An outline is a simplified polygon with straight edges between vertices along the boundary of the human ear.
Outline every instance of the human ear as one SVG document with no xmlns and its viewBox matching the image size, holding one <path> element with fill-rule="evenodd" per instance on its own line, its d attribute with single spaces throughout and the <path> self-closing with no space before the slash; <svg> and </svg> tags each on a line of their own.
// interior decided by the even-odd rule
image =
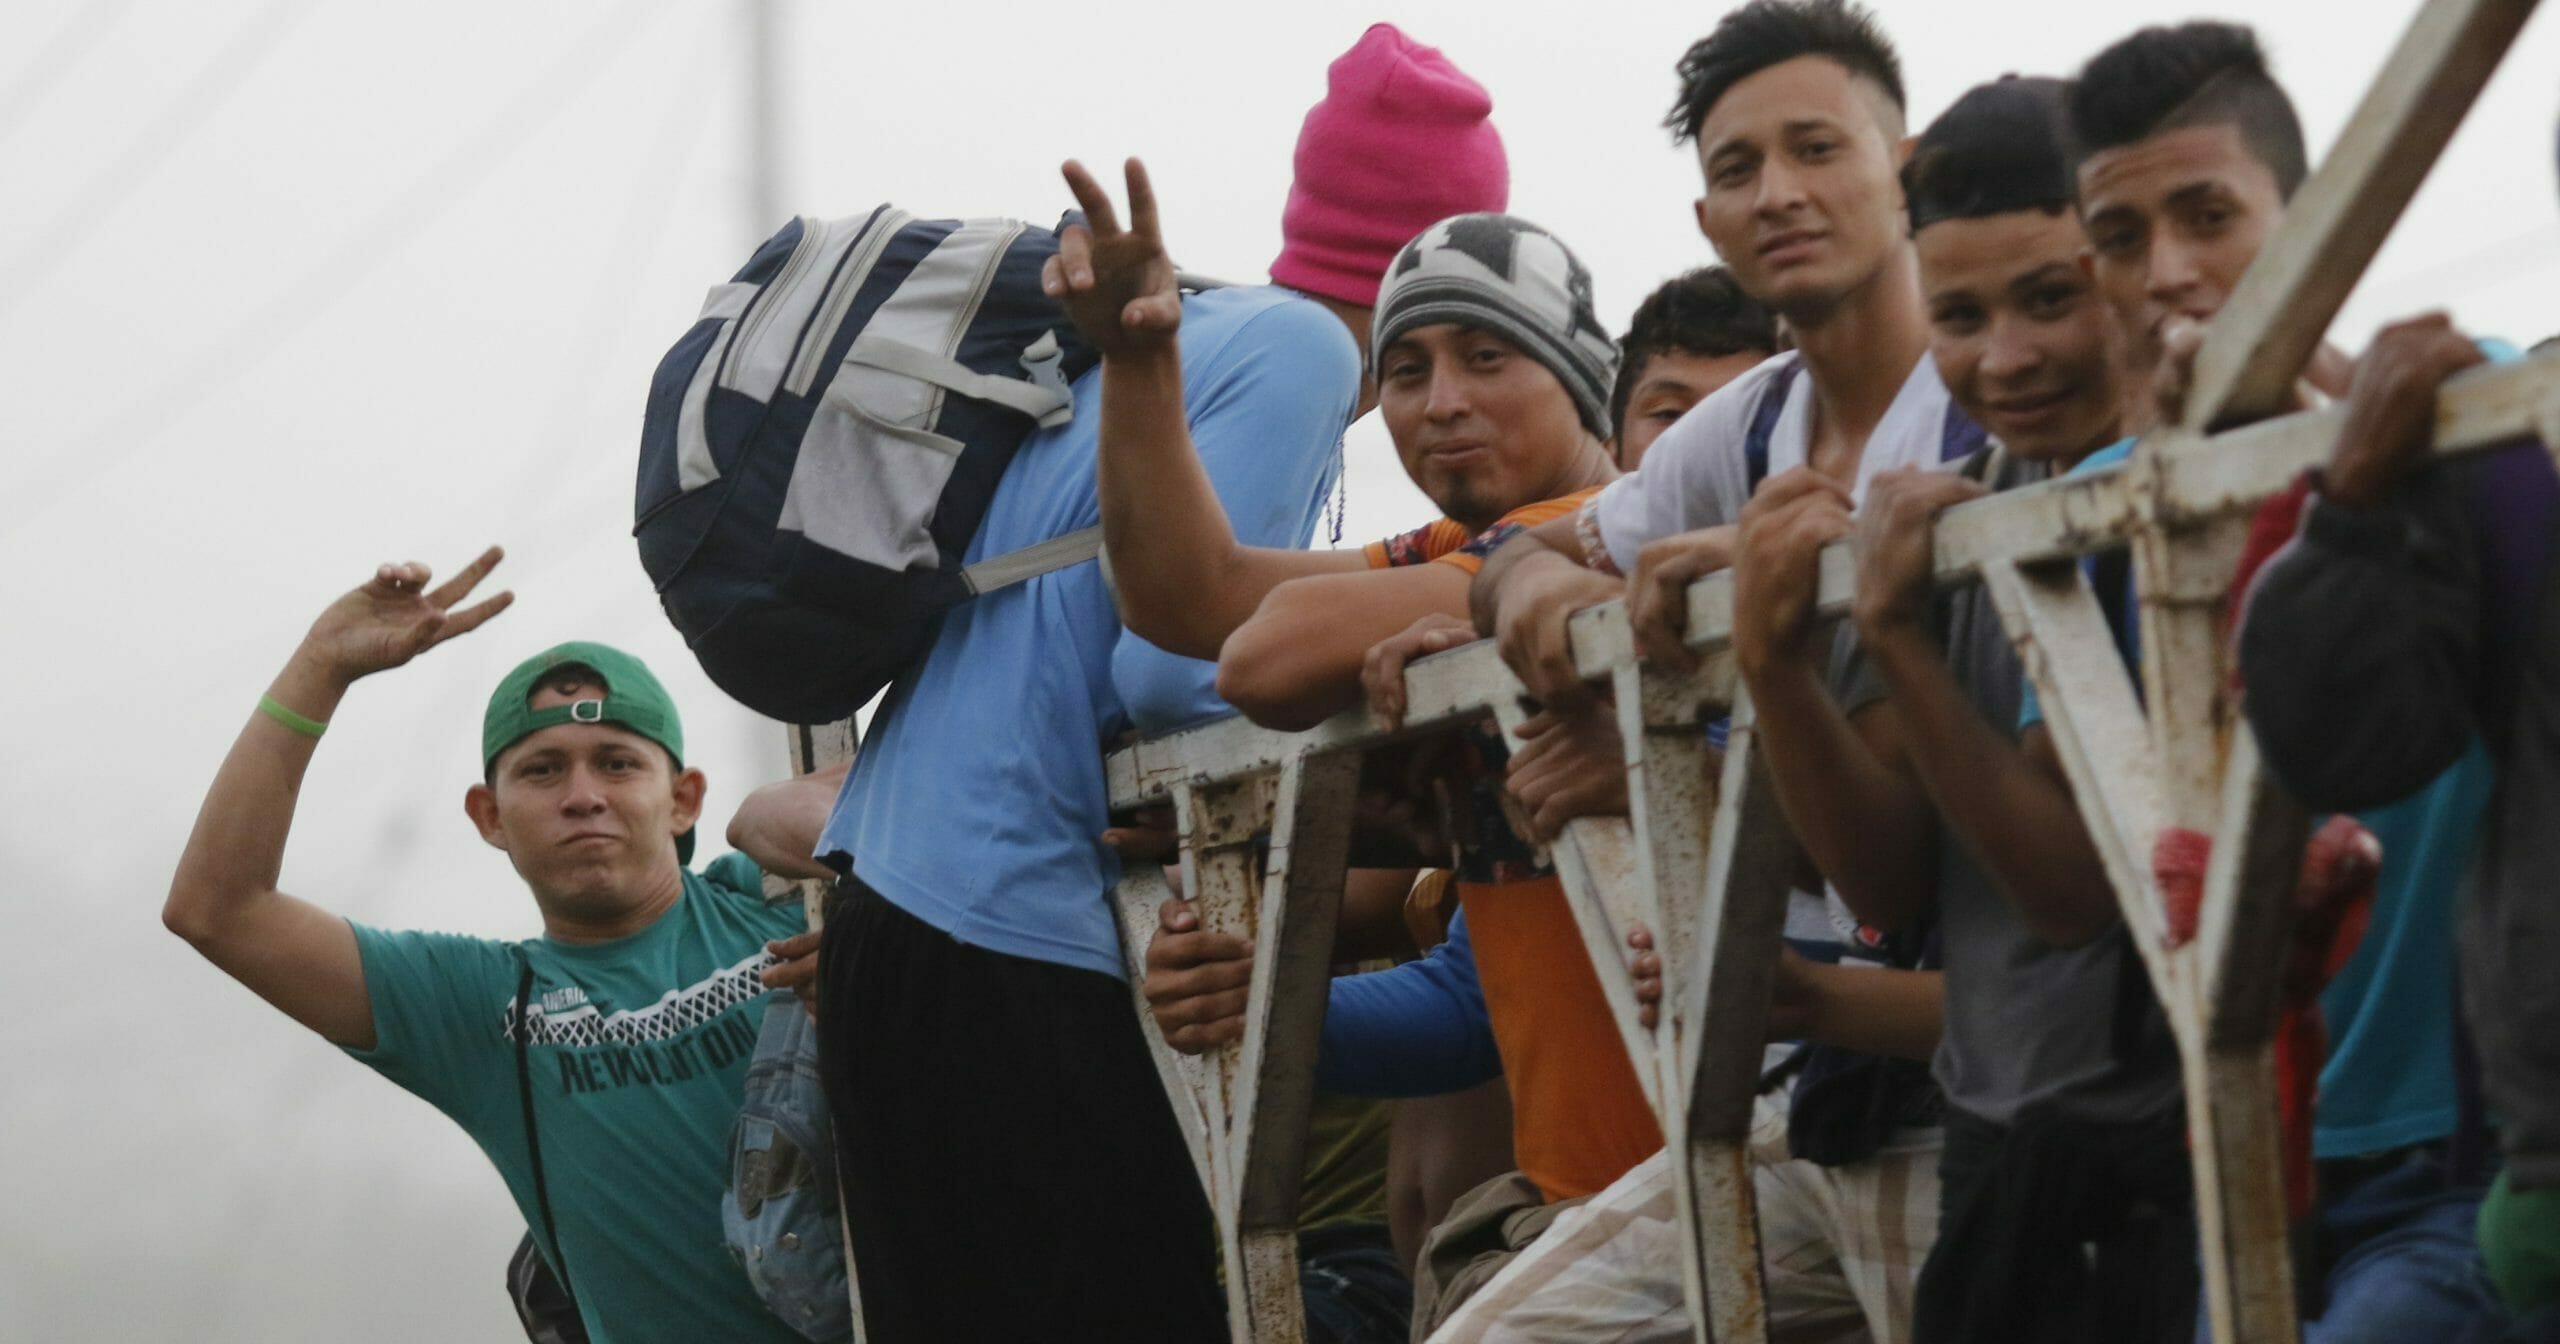
<svg viewBox="0 0 2560 1344">
<path fill-rule="evenodd" d="M 484 841 L 492 847 L 504 851 L 509 848 L 499 822 L 498 809 L 493 788 L 486 784 L 472 784 L 466 792 L 464 801 L 466 813 L 480 833 Z"/>
<path fill-rule="evenodd" d="M 699 817 L 707 791 L 707 778 L 700 769 L 688 768 L 679 772 L 673 781 L 674 807 L 671 823 L 673 827 L 672 834 L 680 835 L 694 826 Z"/>
</svg>

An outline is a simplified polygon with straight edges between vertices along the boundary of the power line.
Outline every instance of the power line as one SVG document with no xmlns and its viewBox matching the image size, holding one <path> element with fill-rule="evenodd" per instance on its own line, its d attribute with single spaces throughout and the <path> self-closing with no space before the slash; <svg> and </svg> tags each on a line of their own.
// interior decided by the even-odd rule
<svg viewBox="0 0 2560 1344">
<path fill-rule="evenodd" d="M 346 235 L 344 241 L 302 276 L 206 346 L 206 356 L 154 394 L 132 401 L 53 460 L 75 464 L 93 479 L 111 476 L 211 393 L 262 363 L 342 301 L 363 277 L 449 212 L 602 77 L 638 36 L 655 28 L 676 6 L 651 6 L 640 23 L 616 6 L 567 45 L 564 51 L 433 166 Z M 35 482 L 19 495 L 21 527 L 51 506 L 70 483 L 68 470 Z"/>
<path fill-rule="evenodd" d="M 50 40 L 27 63 L 28 76 L 15 87 L 0 95 L 0 144 L 4 142 L 24 124 L 30 109 L 38 105 L 88 54 L 131 6 L 131 0 L 111 0 L 105 3 L 90 3 L 77 6 L 73 19 L 58 29 Z"/>
<path fill-rule="evenodd" d="M 309 0 L 277 0 L 239 28 L 176 95 L 167 100 L 111 164 L 93 177 L 85 190 L 57 215 L 0 275 L 0 317 L 5 317 L 49 276 L 71 272 L 61 261 L 103 220 L 140 190 L 280 44 L 280 38 L 314 10 Z"/>
</svg>

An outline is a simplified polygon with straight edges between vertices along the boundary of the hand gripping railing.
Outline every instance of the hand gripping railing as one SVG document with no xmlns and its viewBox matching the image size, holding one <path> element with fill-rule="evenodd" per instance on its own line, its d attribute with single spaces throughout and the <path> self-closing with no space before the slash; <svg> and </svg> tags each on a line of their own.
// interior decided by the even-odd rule
<svg viewBox="0 0 2560 1344">
<path fill-rule="evenodd" d="M 2215 322 L 2198 360 L 2184 423 L 2149 434 L 2123 468 L 2026 488 L 1950 510 L 1936 529 L 1939 584 L 1984 583 L 2045 706 L 2046 721 L 2182 1054 L 2209 1314 L 2217 1341 L 2296 1340 L 2270 1061 L 2277 966 L 2304 829 L 2303 813 L 2272 787 L 2227 694 L 2229 659 L 2217 624 L 2251 510 L 2327 454 L 2340 425 L 2334 408 L 2210 431 L 2281 409 L 2306 358 L 2533 7 L 2530 0 L 2436 0 L 2422 8 L 2333 149 Z M 1732 673 L 1730 576 L 1714 574 L 1690 588 L 1688 629 L 1702 669 L 1673 677 L 1640 665 L 1619 604 L 1580 613 L 1571 624 L 1576 667 L 1613 687 L 1629 773 L 1630 817 L 1570 822 L 1553 853 L 1585 945 L 1640 1080 L 1669 1140 L 1695 1338 L 1732 1344 L 1766 1338 L 1747 1132 L 1793 844 L 1758 760 L 1752 710 Z M 1243 1039 L 1200 1060 L 1175 1055 L 1146 1027 L 1221 1228 L 1234 1339 L 1295 1342 L 1304 1334 L 1294 1271 L 1297 1185 L 1359 757 L 1370 748 L 1481 718 L 1518 722 L 1522 690 L 1485 643 L 1419 661 L 1408 671 L 1406 724 L 1393 734 L 1358 710 L 1296 735 L 1230 720 L 1138 743 L 1109 761 L 1113 806 L 1173 805 L 1186 884 L 1205 926 L 1254 937 L 1259 949 Z M 2459 374 L 2440 398 L 2435 450 L 2453 454 L 2535 436 L 2560 445 L 2560 355 Z M 2129 544 L 2140 595 L 2143 698 L 2138 702 L 2076 557 Z M 2213 838 L 2196 938 L 2174 947 L 2149 855 L 2170 826 Z M 1638 1026 L 1623 937 L 1635 921 L 1655 929 L 1664 965 L 1660 1026 Z M 1161 875 L 1138 870 L 1118 893 L 1134 978 L 1165 890 Z M 1834 619 L 1848 610 L 1852 557 L 1837 545 L 1822 554 L 1819 612 Z M 1713 775 L 1699 722 L 1721 712 L 1733 717 L 1723 769 Z"/>
</svg>

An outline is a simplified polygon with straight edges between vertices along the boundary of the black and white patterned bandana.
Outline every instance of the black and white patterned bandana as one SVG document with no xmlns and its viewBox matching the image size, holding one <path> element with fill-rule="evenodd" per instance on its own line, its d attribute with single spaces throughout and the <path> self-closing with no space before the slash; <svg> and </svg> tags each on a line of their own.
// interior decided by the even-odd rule
<svg viewBox="0 0 2560 1344">
<path fill-rule="evenodd" d="M 1606 400 L 1618 367 L 1618 349 L 1595 315 L 1590 273 L 1560 239 L 1533 223 L 1508 214 L 1478 213 L 1453 216 L 1431 226 L 1402 249 L 1388 270 L 1374 310 L 1372 351 L 1381 351 L 1406 332 L 1427 324 L 1456 323 L 1491 331 L 1509 340 L 1554 373 L 1575 401 L 1582 422 L 1604 440 L 1610 432 Z"/>
</svg>

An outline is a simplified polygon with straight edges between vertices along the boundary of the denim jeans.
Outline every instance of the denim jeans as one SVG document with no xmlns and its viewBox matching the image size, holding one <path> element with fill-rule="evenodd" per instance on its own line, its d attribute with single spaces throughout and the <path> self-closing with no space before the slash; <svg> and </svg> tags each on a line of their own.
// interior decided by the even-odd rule
<svg viewBox="0 0 2560 1344">
<path fill-rule="evenodd" d="M 2302 1324 L 2303 1344 L 2402 1344 L 2406 1341 L 2483 1344 L 2499 1340 L 2506 1316 L 2489 1282 L 2474 1239 L 2474 1226 L 2484 1187 L 2448 1185 L 2438 1145 L 2426 1145 L 2346 1186 L 2331 1188 L 2317 1216 L 2325 1269 L 2321 1315 Z M 2209 1338 L 2200 1301 L 2197 1339 Z"/>
<path fill-rule="evenodd" d="M 2327 1199 L 2319 1217 L 2327 1258 L 2325 1305 L 2319 1318 L 2304 1325 L 2304 1344 L 2382 1344 L 2386 1341 L 2463 1340 L 2504 1316 L 2484 1268 L 2473 1234 L 2483 1188 L 2449 1186 L 2438 1154 L 2430 1144 Z"/>
</svg>

